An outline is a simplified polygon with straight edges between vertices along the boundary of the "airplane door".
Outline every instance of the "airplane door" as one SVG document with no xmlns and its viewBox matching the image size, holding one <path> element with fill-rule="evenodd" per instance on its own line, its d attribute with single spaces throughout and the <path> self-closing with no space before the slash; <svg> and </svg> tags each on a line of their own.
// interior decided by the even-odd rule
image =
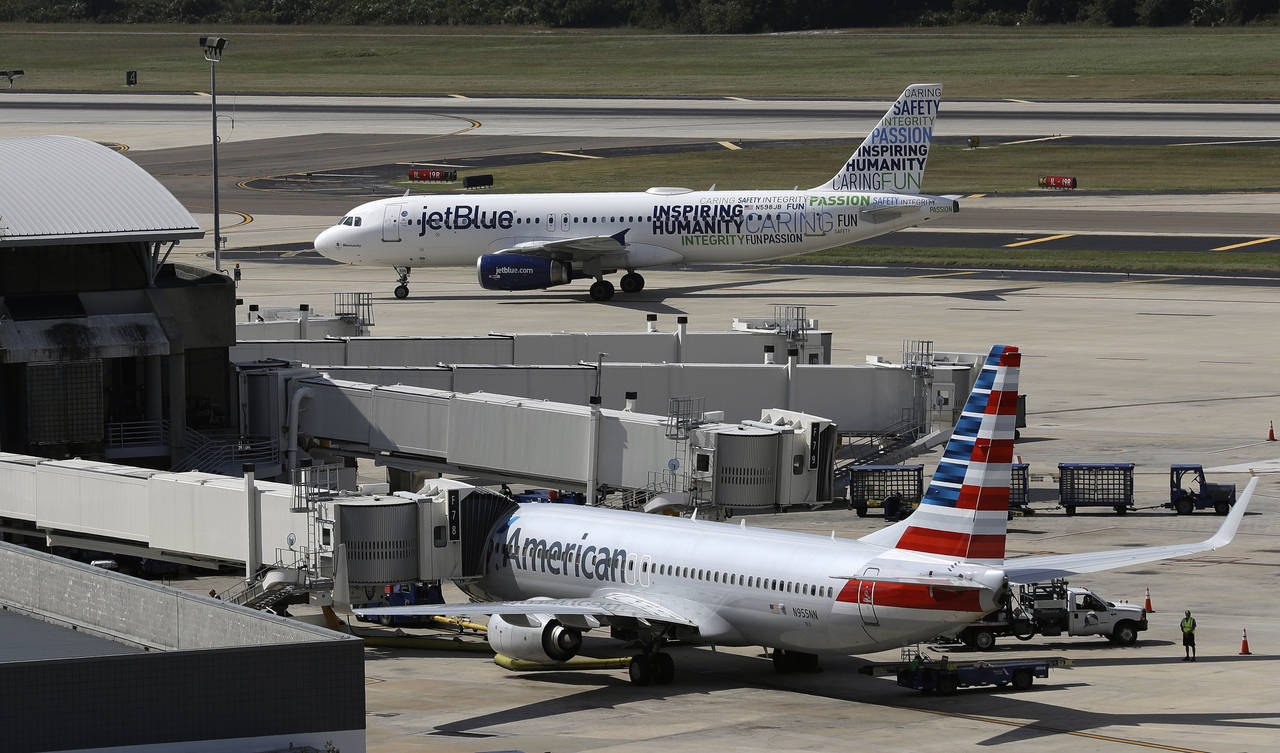
<svg viewBox="0 0 1280 753">
<path fill-rule="evenodd" d="M 547 227 L 548 231 L 554 231 L 556 228 L 556 216 L 553 214 L 549 214 L 547 217 Z"/>
<path fill-rule="evenodd" d="M 383 242 L 398 242 L 401 240 L 400 235 L 400 228 L 401 216 L 404 204 L 402 203 L 388 204 L 384 209 L 383 234 Z"/>
<path fill-rule="evenodd" d="M 878 619 L 875 613 L 874 604 L 874 595 L 875 581 L 860 580 L 858 598 L 860 617 L 865 625 L 878 626 Z M 880 568 L 869 567 L 864 572 L 864 576 L 877 576 Z"/>
</svg>

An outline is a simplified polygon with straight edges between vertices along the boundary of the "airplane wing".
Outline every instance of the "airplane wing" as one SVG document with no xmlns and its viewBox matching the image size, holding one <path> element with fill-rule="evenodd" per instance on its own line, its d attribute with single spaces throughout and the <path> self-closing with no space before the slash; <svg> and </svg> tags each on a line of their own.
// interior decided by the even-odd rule
<svg viewBox="0 0 1280 753">
<path fill-rule="evenodd" d="M 484 602 L 438 605 L 418 605 L 387 607 L 356 608 L 352 611 L 361 616 L 396 615 L 404 616 L 494 614 L 512 615 L 517 614 L 581 615 L 627 617 L 694 627 L 699 626 L 693 620 L 661 604 L 657 598 L 624 592 L 607 592 L 592 598 L 576 599 L 535 599 L 507 602 Z"/>
<path fill-rule="evenodd" d="M 1106 570 L 1218 549 L 1232 542 L 1259 479 L 1253 477 L 1213 537 L 1199 542 L 1140 548 L 1073 554 L 1024 557 L 1004 560 L 1004 568 L 1009 581 L 1019 583 L 1029 583 L 1078 574 Z"/>
<path fill-rule="evenodd" d="M 500 254 L 515 254 L 550 258 L 560 261 L 581 261 L 607 254 L 625 252 L 627 245 L 625 238 L 628 228 L 609 236 L 588 236 L 566 239 L 553 239 L 522 242 L 494 253 Z"/>
</svg>

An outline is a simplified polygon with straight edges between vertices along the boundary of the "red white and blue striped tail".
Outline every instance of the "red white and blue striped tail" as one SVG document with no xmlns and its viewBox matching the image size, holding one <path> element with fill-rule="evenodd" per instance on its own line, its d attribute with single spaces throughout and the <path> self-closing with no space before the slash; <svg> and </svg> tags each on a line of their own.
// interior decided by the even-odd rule
<svg viewBox="0 0 1280 753">
<path fill-rule="evenodd" d="M 934 554 L 988 564 L 1001 564 L 1004 558 L 1017 404 L 1020 353 L 1016 347 L 995 345 L 991 350 L 976 381 L 919 508 L 905 520 L 861 539 L 865 542 L 896 549 Z"/>
</svg>

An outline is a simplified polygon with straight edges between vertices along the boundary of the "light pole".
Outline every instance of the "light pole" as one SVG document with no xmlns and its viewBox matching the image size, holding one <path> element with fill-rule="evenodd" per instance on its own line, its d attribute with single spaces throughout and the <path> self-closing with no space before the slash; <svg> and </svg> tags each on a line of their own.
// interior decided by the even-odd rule
<svg viewBox="0 0 1280 753">
<path fill-rule="evenodd" d="M 216 65 L 219 61 L 227 41 L 226 38 L 211 36 L 201 36 L 200 41 L 206 61 L 210 62 L 212 131 L 213 226 L 214 254 L 215 271 L 222 272 L 220 261 L 220 248 L 221 244 L 218 178 L 218 142 L 216 100 Z"/>
</svg>

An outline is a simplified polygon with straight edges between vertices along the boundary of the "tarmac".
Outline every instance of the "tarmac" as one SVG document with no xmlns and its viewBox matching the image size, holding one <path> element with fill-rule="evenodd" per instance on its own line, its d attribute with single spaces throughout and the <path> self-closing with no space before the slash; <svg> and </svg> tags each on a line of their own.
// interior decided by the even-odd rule
<svg viewBox="0 0 1280 753">
<path fill-rule="evenodd" d="M 1245 485 L 1248 472 L 1212 472 L 1217 466 L 1276 467 L 1280 444 L 1266 441 L 1269 417 L 1280 414 L 1280 358 L 1271 328 L 1280 304 L 1280 287 L 1269 281 L 1190 285 L 1171 278 L 1074 275 L 1057 281 L 973 280 L 949 271 L 885 278 L 843 268 L 818 275 L 769 265 L 650 272 L 645 292 L 596 305 L 577 287 L 507 294 L 479 290 L 472 269 L 415 270 L 410 299 L 395 301 L 388 271 L 286 259 L 242 261 L 242 301 L 271 307 L 307 303 L 323 313 L 333 291 L 372 291 L 378 335 L 481 334 L 493 331 L 641 330 L 645 313 L 658 313 L 660 328 L 673 328 L 675 314 L 688 315 L 691 330 L 726 329 L 732 317 L 770 315 L 773 303 L 801 304 L 834 335 L 834 362 L 859 363 L 870 353 L 899 360 L 903 339 L 932 339 L 936 350 L 976 352 L 998 342 L 1021 347 L 1029 416 L 1015 451 L 1031 466 L 1035 515 L 1010 522 L 1009 556 L 1146 546 L 1208 538 L 1222 519 L 1209 512 L 1180 517 L 1158 506 L 1167 499 L 1169 463 L 1203 462 L 1211 480 Z M 1277 583 L 1280 549 L 1275 542 L 1279 476 L 1264 473 L 1235 542 L 1220 552 L 1077 578 L 1111 600 L 1141 604 L 1149 586 L 1155 610 L 1138 646 L 1124 649 L 1093 638 L 1002 639 L 989 655 L 943 646 L 931 652 L 961 659 L 1064 655 L 1076 662 L 1022 693 L 975 689 L 949 697 L 926 696 L 856 672 L 865 661 L 896 661 L 897 652 L 825 660 L 822 674 L 777 676 L 759 648 L 674 648 L 678 677 L 671 687 L 632 688 L 623 670 L 512 673 L 482 655 L 367 648 L 368 741 L 370 751 L 763 751 L 908 748 L 923 753 L 995 747 L 1046 752 L 1094 750 L 1262 751 L 1272 749 L 1279 730 L 1280 607 L 1269 595 Z M 1136 462 L 1136 510 L 1120 517 L 1107 508 L 1067 516 L 1056 505 L 1053 475 L 1059 462 Z M 875 511 L 865 520 L 842 510 L 753 517 L 747 523 L 856 538 L 885 524 Z M 1188 607 L 1199 620 L 1199 662 L 1183 663 L 1177 621 Z M 603 638 L 587 640 L 586 654 L 618 655 L 620 645 Z M 312 232 L 294 217 L 279 238 Z M 1247 627 L 1253 655 L 1239 656 L 1241 631 Z M 916 459 L 931 470 L 937 455 Z"/>
<path fill-rule="evenodd" d="M 1194 280 L 1158 275 L 1024 275 L 945 269 L 884 271 L 769 264 L 648 272 L 645 292 L 593 304 L 582 286 L 508 294 L 481 290 L 470 268 L 414 270 L 409 300 L 394 300 L 391 270 L 339 266 L 288 252 L 242 256 L 238 294 L 246 305 L 331 307 L 333 292 L 374 292 L 376 335 L 484 334 L 491 331 L 642 330 L 646 313 L 656 313 L 664 331 L 686 314 L 693 330 L 727 329 L 732 316 L 769 316 L 774 304 L 800 304 L 834 334 L 834 362 L 856 364 L 872 353 L 899 360 L 904 339 L 932 339 L 936 350 L 984 352 L 994 343 L 1018 345 L 1024 353 L 1021 387 L 1028 396 L 1028 423 L 1015 450 L 1031 467 L 1035 515 L 1010 522 L 1010 555 L 1087 551 L 1201 540 L 1222 520 L 1205 512 L 1180 517 L 1158 506 L 1167 499 L 1169 463 L 1201 462 L 1212 480 L 1246 484 L 1249 468 L 1280 469 L 1280 443 L 1266 442 L 1269 419 L 1280 418 L 1280 357 L 1275 332 L 1280 289 L 1272 279 Z M 1091 638 L 1002 640 L 990 657 L 1065 656 L 1076 661 L 1025 692 L 964 690 L 950 697 L 925 696 L 855 671 L 864 662 L 897 660 L 897 652 L 825 659 L 822 674 L 776 676 L 759 648 L 674 647 L 678 678 L 672 686 L 633 688 L 622 670 L 512 673 L 479 654 L 366 648 L 368 749 L 377 753 L 480 751 L 698 751 L 907 750 L 923 753 L 989 749 L 1046 753 L 1146 749 L 1224 753 L 1274 750 L 1279 736 L 1280 606 L 1271 595 L 1280 572 L 1275 517 L 1280 490 L 1274 470 L 1262 478 L 1235 542 L 1221 551 L 1078 578 L 1111 600 L 1141 603 L 1149 586 L 1155 610 L 1138 646 L 1121 649 Z M 954 228 L 1049 234 L 1085 231 L 1280 235 L 1274 222 L 1277 194 L 1202 204 L 1192 196 L 1143 203 L 1125 197 L 1072 211 L 1064 202 L 987 199 L 966 206 Z M 387 125 L 359 114 L 320 122 L 303 112 L 259 120 L 245 107 L 226 138 L 224 183 L 301 170 L 374 164 L 349 134 L 289 143 L 319 129 L 393 132 L 377 139 L 389 144 L 414 112 Z M 94 108 L 33 115 L 32 132 L 47 132 L 46 122 L 61 122 L 64 131 L 133 145 L 134 155 L 196 212 L 208 193 L 201 139 L 208 120 L 187 102 L 177 115 L 122 111 L 106 123 Z M 302 247 L 361 198 L 224 194 L 222 228 L 233 248 Z M 1056 505 L 1051 475 L 1059 462 L 1136 462 L 1137 510 L 1120 517 L 1107 509 L 1066 516 Z M 602 119 L 564 113 L 559 121 L 493 110 L 484 120 L 500 141 L 469 141 L 492 151 L 562 148 L 551 134 L 580 133 Z M 884 525 L 876 513 L 862 519 L 842 510 L 755 517 L 747 523 L 857 537 Z M 434 117 L 409 134 L 438 148 L 409 143 L 405 148 L 432 157 L 461 139 L 455 119 Z M 1176 621 L 1188 607 L 1199 620 L 1199 662 L 1183 663 Z M 1240 124 L 1176 123 L 1171 130 L 1217 135 L 1258 137 L 1259 119 Z M 209 266 L 207 240 L 178 246 L 172 259 Z M 740 135 L 758 138 L 800 130 L 784 120 L 767 119 Z M 583 134 L 635 137 L 643 125 L 622 114 L 614 131 Z M 586 655 L 617 655 L 622 648 L 606 639 L 588 638 Z M 1020 127 L 1032 136 L 1057 133 L 1057 121 Z M 946 647 L 931 651 L 959 660 L 988 656 Z M 1143 116 L 1124 128 L 1147 133 L 1157 121 Z M 220 579 L 201 578 L 185 585 L 204 593 Z M 1247 627 L 1253 654 L 1239 656 L 1241 631 Z M 705 132 L 731 137 L 707 114 Z M 931 470 L 937 455 L 917 459 Z"/>
</svg>

